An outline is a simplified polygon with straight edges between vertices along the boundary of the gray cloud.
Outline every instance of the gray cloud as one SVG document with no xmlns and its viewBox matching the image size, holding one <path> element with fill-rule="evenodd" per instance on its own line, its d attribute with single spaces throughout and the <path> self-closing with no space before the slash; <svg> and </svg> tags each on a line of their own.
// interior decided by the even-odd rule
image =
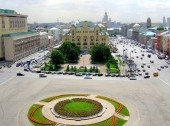
<svg viewBox="0 0 170 126">
<path fill-rule="evenodd" d="M 151 17 L 152 21 L 157 22 L 158 22 L 162 21 L 162 17 L 164 16 L 169 17 L 170 0 L 120 0 L 116 1 L 112 0 L 12 0 L 14 1 L 8 0 L 0 0 L 0 3 L 4 4 L 0 4 L 0 8 L 14 9 L 15 10 L 20 13 L 21 13 L 29 15 L 28 20 L 30 22 L 54 22 L 58 19 L 65 22 L 79 19 L 81 20 L 85 20 L 98 21 L 102 19 L 105 9 L 106 9 L 109 15 L 112 19 L 116 21 L 127 22 L 135 22 L 146 21 L 146 17 Z"/>
</svg>

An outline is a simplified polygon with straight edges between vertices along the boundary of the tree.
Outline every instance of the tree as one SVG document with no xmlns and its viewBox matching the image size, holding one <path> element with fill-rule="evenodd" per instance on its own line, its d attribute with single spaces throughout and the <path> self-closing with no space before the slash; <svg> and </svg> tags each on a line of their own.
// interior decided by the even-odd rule
<svg viewBox="0 0 170 126">
<path fill-rule="evenodd" d="M 60 65 L 64 63 L 64 59 L 63 55 L 60 51 L 56 49 L 57 50 L 54 50 L 51 54 L 51 61 L 55 66 L 55 68 L 59 67 Z"/>
<path fill-rule="evenodd" d="M 67 71 L 71 70 L 70 69 L 68 64 L 66 70 Z"/>
<path fill-rule="evenodd" d="M 91 59 L 93 63 L 99 62 L 97 63 L 103 63 L 107 61 L 111 56 L 111 52 L 109 46 L 107 46 L 103 44 L 98 44 L 100 45 L 96 45 L 92 47 L 91 52 Z"/>
<path fill-rule="evenodd" d="M 66 62 L 77 62 L 79 58 L 80 50 L 80 48 L 74 43 L 72 43 L 67 41 L 63 43 L 59 48 L 59 49 L 63 54 L 64 55 L 66 60 L 68 61 Z"/>
</svg>

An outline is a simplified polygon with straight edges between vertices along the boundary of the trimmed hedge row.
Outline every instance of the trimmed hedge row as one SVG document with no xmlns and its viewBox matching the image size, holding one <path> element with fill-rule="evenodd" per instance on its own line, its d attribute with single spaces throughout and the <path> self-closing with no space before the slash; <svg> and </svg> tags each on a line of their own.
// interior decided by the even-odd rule
<svg viewBox="0 0 170 126">
<path fill-rule="evenodd" d="M 92 116 L 102 111 L 103 107 L 104 106 L 100 105 L 102 104 L 94 100 L 83 98 L 74 98 L 70 100 L 69 99 L 65 100 L 64 100 L 60 102 L 55 105 L 54 110 L 60 115 L 68 117 L 85 117 Z M 93 106 L 92 110 L 89 112 L 90 111 L 78 112 L 71 112 L 64 109 L 64 107 L 68 104 L 72 102 L 86 102 L 92 104 Z"/>
</svg>

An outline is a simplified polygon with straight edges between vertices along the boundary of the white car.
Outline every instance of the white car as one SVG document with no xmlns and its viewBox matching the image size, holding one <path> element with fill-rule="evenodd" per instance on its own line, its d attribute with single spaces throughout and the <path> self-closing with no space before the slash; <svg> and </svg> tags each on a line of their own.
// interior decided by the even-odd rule
<svg viewBox="0 0 170 126">
<path fill-rule="evenodd" d="M 85 79 L 92 79 L 92 77 L 86 75 L 84 78 Z"/>
</svg>

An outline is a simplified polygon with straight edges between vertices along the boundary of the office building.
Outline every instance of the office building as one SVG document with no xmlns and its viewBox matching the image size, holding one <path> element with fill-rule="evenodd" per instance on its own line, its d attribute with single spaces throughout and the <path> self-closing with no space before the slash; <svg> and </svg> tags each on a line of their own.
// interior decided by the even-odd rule
<svg viewBox="0 0 170 126">
<path fill-rule="evenodd" d="M 40 38 L 38 33 L 34 32 L 28 32 L 27 25 L 27 15 L 18 14 L 16 11 L 12 10 L 4 9 L 0 9 L 0 60 L 13 61 L 19 60 L 20 59 L 28 55 L 37 51 L 38 51 L 40 42 Z"/>
</svg>

